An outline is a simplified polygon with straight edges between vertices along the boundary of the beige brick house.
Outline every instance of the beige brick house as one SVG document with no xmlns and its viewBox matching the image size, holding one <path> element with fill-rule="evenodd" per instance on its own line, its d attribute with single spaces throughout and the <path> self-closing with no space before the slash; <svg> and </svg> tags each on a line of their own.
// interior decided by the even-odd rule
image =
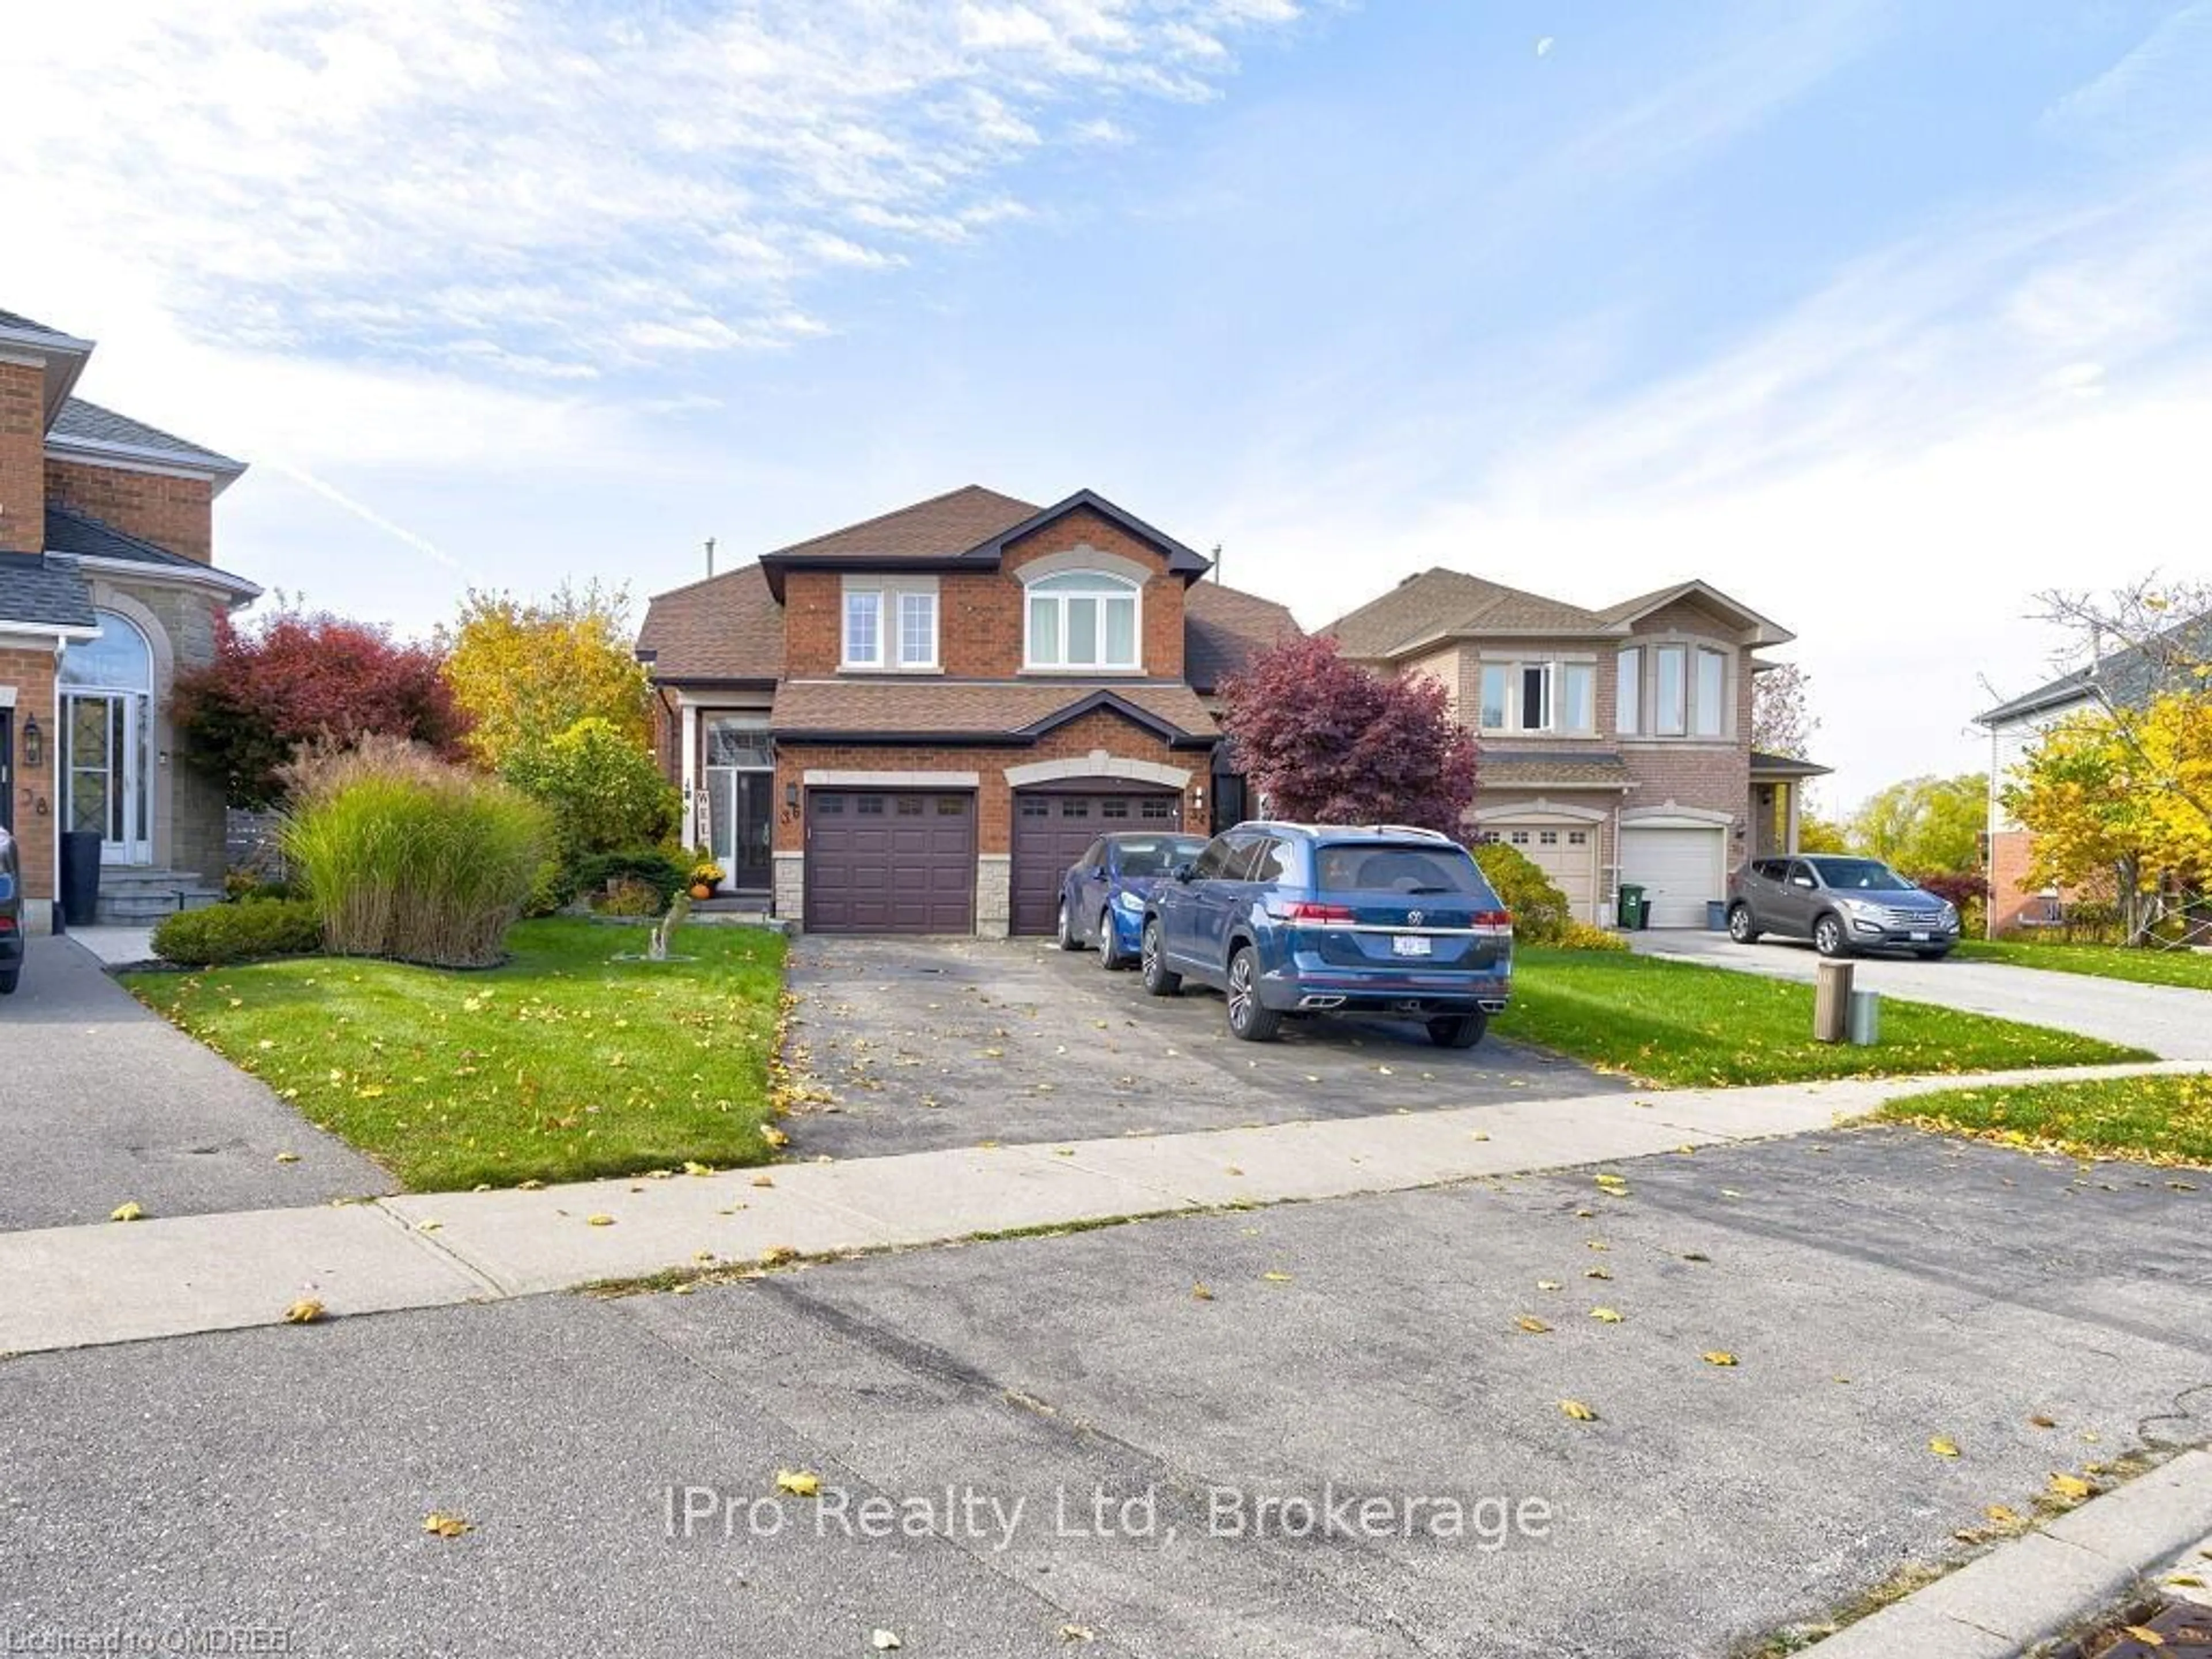
<svg viewBox="0 0 2212 1659">
<path fill-rule="evenodd" d="M 1151 827 L 1206 830 L 1241 812 L 1242 790 L 1222 768 L 1211 699 L 1222 675 L 1296 626 L 1281 605 L 1207 581 L 1206 558 L 1088 490 L 1046 508 L 972 485 L 775 551 L 750 564 L 652 599 L 638 644 L 659 700 L 658 750 L 684 799 L 688 841 L 712 848 L 737 890 L 756 891 L 811 932 L 1036 933 L 1053 927 L 1060 874 L 1100 831 Z"/>
<path fill-rule="evenodd" d="M 1547 870 L 1583 920 L 1608 920 L 1621 881 L 1645 887 L 1655 927 L 1703 927 L 1708 902 L 1723 896 L 1729 872 L 1749 857 L 1796 850 L 1802 784 L 1826 769 L 1752 750 L 1752 695 L 1761 650 L 1790 641 L 1788 631 L 1701 581 L 1686 581 L 1595 611 L 1451 570 L 1431 568 L 1332 624 L 1345 656 L 1379 669 L 1424 672 L 1441 681 L 1482 749 L 1471 828 L 1480 837 L 1509 842 Z"/>
<path fill-rule="evenodd" d="M 258 596 L 258 587 L 212 565 L 213 501 L 246 470 L 241 464 L 72 395 L 94 344 L 10 313 L 0 312 L 0 823 L 17 837 L 31 926 L 51 925 L 64 830 L 99 836 L 101 920 L 143 920 L 205 896 L 223 872 L 225 812 L 222 782 L 184 763 L 169 720 L 169 692 L 178 671 L 212 658 L 218 617 Z"/>
</svg>

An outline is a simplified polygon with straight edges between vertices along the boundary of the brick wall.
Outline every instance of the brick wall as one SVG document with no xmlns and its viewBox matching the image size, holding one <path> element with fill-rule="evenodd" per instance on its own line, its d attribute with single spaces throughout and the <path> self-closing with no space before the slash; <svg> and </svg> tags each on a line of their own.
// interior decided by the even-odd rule
<svg viewBox="0 0 2212 1659">
<path fill-rule="evenodd" d="M 2041 886 L 2031 883 L 2028 875 L 2033 852 L 2033 836 L 2026 830 L 2015 828 L 1998 831 L 1990 836 L 1990 899 L 1987 930 L 1990 937 L 1997 937 L 2018 927 L 2022 912 L 2032 910 L 2040 916 L 2045 908 Z"/>
<path fill-rule="evenodd" d="M 43 369 L 38 366 L 0 360 L 0 552 L 41 552 L 44 548 L 44 435 Z"/>
<path fill-rule="evenodd" d="M 207 482 L 70 460 L 47 460 L 44 471 L 47 495 L 122 530 L 201 562 L 211 562 L 212 491 Z"/>
<path fill-rule="evenodd" d="M 804 849 L 803 807 L 794 810 L 784 805 L 792 787 L 803 788 L 806 770 L 976 773 L 981 780 L 977 836 L 978 854 L 1009 854 L 1012 843 L 1012 792 L 1004 775 L 1006 767 L 1085 756 L 1102 749 L 1111 757 L 1150 761 L 1186 769 L 1192 775 L 1183 800 L 1183 822 L 1202 825 L 1206 816 L 1196 793 L 1210 785 L 1208 753 L 1200 750 L 1171 750 L 1164 740 L 1103 709 L 1071 722 L 1030 745 L 998 747 L 778 744 L 775 850 L 786 854 Z"/>
<path fill-rule="evenodd" d="M 12 715 L 15 746 L 15 772 L 11 780 L 13 832 L 19 843 L 19 860 L 27 898 L 42 903 L 54 896 L 55 836 L 60 808 L 58 767 L 59 723 L 54 693 L 54 661 L 51 642 L 31 646 L 0 645 L 0 686 L 14 687 L 16 702 Z M 41 765 L 33 770 L 24 764 L 23 726 L 34 716 L 40 728 L 45 751 Z"/>
<path fill-rule="evenodd" d="M 1137 562 L 1152 574 L 1141 590 L 1142 668 L 1150 678 L 1182 678 L 1184 668 L 1183 582 L 1167 574 L 1162 556 L 1090 509 L 1080 509 L 1030 535 L 1006 551 L 1001 571 L 939 574 L 939 664 L 947 677 L 975 678 L 1013 678 L 1022 670 L 1024 641 L 1024 591 L 1017 574 L 1024 563 L 1084 545 Z M 834 571 L 792 571 L 785 577 L 786 673 L 790 678 L 821 677 L 837 673 L 842 656 L 843 573 Z"/>
</svg>

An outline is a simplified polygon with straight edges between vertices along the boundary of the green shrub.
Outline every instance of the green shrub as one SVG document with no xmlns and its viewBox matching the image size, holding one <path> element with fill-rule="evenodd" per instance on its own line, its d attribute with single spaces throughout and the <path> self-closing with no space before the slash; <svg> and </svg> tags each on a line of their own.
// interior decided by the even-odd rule
<svg viewBox="0 0 2212 1659">
<path fill-rule="evenodd" d="M 677 788 L 664 777 L 651 751 L 605 718 L 587 716 L 547 741 L 516 750 L 501 764 L 502 776 L 551 811 L 561 854 L 572 861 L 589 854 L 657 842 L 673 834 L 681 806 Z"/>
<path fill-rule="evenodd" d="M 592 909 L 602 915 L 623 917 L 657 917 L 667 908 L 669 902 L 650 882 L 627 876 L 617 878 L 591 900 Z"/>
<path fill-rule="evenodd" d="M 327 948 L 338 954 L 378 956 L 438 966 L 485 966 L 498 961 L 507 930 L 530 903 L 552 834 L 545 808 L 498 779 L 446 762 L 399 740 L 373 737 L 349 751 L 318 750 L 286 769 L 291 799 L 282 841 L 295 880 L 321 918 Z"/>
<path fill-rule="evenodd" d="M 1622 952 L 1628 951 L 1632 946 L 1625 935 L 1607 928 L 1571 919 L 1567 921 L 1555 944 L 1563 948 L 1579 951 Z"/>
<path fill-rule="evenodd" d="M 644 883 L 653 888 L 659 897 L 653 914 L 665 908 L 677 892 L 689 885 L 691 866 L 690 860 L 678 858 L 648 847 L 634 847 L 617 851 L 589 854 L 576 860 L 568 869 L 568 896 L 599 895 L 608 891 L 617 883 L 629 881 Z"/>
<path fill-rule="evenodd" d="M 1472 850 L 1486 878 L 1513 917 L 1515 937 L 1522 943 L 1549 944 L 1561 940 L 1571 921 L 1569 903 L 1564 893 L 1549 881 L 1540 868 L 1517 849 L 1502 842 L 1480 843 Z"/>
<path fill-rule="evenodd" d="M 186 966 L 214 966 L 263 957 L 313 953 L 322 947 L 322 926 L 314 907 L 303 902 L 277 898 L 257 897 L 177 913 L 164 919 L 153 931 L 152 947 L 161 959 Z"/>
</svg>

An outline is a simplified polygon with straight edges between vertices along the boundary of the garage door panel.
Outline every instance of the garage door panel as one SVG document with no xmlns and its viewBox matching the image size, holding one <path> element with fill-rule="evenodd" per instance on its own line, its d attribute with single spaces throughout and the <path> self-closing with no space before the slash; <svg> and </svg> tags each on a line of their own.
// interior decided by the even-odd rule
<svg viewBox="0 0 2212 1659">
<path fill-rule="evenodd" d="M 1705 925 L 1707 902 L 1724 896 L 1723 851 L 1726 834 L 1722 828 L 1624 826 L 1622 833 L 1622 881 L 1644 886 L 1651 905 L 1651 925 L 1656 927 L 1702 927 Z"/>
<path fill-rule="evenodd" d="M 1125 787 L 1091 793 L 1042 790 L 1018 792 L 1015 797 L 1012 883 L 1012 930 L 1018 934 L 1048 934 L 1054 930 L 1062 877 L 1100 835 L 1127 830 L 1180 829 L 1180 797 Z"/>
<path fill-rule="evenodd" d="M 974 797 L 963 792 L 815 791 L 809 795 L 805 926 L 811 931 L 829 933 L 971 933 L 975 875 Z"/>
<path fill-rule="evenodd" d="M 1510 846 L 1535 864 L 1567 899 L 1571 916 L 1584 921 L 1595 921 L 1601 899 L 1598 871 L 1598 831 L 1593 826 L 1558 823 L 1516 823 L 1510 822 L 1485 823 L 1482 835 Z"/>
</svg>

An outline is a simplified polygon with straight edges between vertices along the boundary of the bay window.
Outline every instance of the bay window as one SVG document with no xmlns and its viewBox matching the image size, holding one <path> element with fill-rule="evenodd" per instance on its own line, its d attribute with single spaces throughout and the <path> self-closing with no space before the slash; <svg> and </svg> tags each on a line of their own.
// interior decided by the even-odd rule
<svg viewBox="0 0 2212 1659">
<path fill-rule="evenodd" d="M 1696 680 L 1692 709 L 1692 733 L 1702 737 L 1720 737 L 1725 729 L 1724 689 L 1726 679 L 1726 662 L 1721 652 L 1702 647 L 1696 652 Z"/>
<path fill-rule="evenodd" d="M 1042 577 L 1027 585 L 1026 668 L 1054 670 L 1092 669 L 1132 671 L 1140 668 L 1138 586 L 1132 580 L 1099 572 L 1073 571 Z"/>
<path fill-rule="evenodd" d="M 1644 655 L 1640 649 L 1622 649 L 1617 655 L 1616 729 L 1620 733 L 1633 735 L 1640 732 Z"/>
<path fill-rule="evenodd" d="M 1654 729 L 1659 736 L 1678 736 L 1685 734 L 1686 725 L 1686 647 L 1678 645 L 1660 646 L 1655 649 Z"/>
<path fill-rule="evenodd" d="M 1730 710 L 1731 671 L 1728 649 L 1688 642 L 1665 642 L 1622 649 L 1616 653 L 1616 732 L 1626 736 L 1725 739 L 1735 726 Z"/>
</svg>

